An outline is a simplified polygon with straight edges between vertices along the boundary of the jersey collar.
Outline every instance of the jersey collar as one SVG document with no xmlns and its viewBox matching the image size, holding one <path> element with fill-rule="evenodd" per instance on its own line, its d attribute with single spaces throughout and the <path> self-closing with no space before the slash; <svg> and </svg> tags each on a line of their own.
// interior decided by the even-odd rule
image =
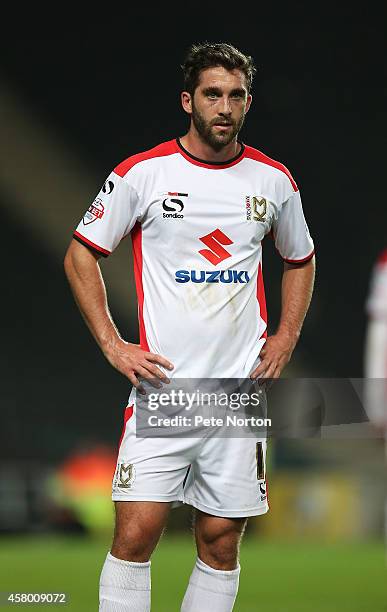
<svg viewBox="0 0 387 612">
<path fill-rule="evenodd" d="M 179 137 L 177 137 L 176 140 L 179 152 L 182 154 L 185 159 L 195 165 L 207 168 L 214 169 L 222 169 L 230 167 L 236 164 L 244 158 L 245 152 L 245 146 L 241 141 L 237 141 L 241 144 L 241 149 L 237 155 L 231 159 L 223 162 L 212 162 L 207 160 L 203 160 L 194 156 L 185 149 L 181 143 Z"/>
</svg>

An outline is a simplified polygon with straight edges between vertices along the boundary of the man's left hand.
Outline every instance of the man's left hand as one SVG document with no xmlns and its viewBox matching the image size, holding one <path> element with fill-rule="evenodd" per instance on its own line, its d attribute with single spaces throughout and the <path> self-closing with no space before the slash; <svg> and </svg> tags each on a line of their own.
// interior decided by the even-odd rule
<svg viewBox="0 0 387 612">
<path fill-rule="evenodd" d="M 296 343 L 293 339 L 284 335 L 276 334 L 268 337 L 260 353 L 261 361 L 259 365 L 250 375 L 250 379 L 263 378 L 279 378 L 282 371 L 290 359 Z"/>
</svg>

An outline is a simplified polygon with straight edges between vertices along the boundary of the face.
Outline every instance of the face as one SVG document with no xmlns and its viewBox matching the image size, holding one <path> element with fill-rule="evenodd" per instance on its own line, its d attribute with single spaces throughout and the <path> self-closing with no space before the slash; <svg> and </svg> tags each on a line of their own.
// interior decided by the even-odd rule
<svg viewBox="0 0 387 612">
<path fill-rule="evenodd" d="M 182 97 L 183 108 L 191 115 L 192 122 L 201 139 L 215 150 L 219 151 L 235 139 L 242 127 L 245 116 L 250 106 L 252 97 L 248 93 L 245 75 L 237 69 L 229 71 L 220 66 L 206 69 L 201 73 L 199 83 L 192 97 L 188 92 L 183 92 Z"/>
</svg>

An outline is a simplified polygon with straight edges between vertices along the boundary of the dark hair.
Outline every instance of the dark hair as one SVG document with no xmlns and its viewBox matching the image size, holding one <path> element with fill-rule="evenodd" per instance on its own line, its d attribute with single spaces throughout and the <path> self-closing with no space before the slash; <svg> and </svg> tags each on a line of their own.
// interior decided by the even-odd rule
<svg viewBox="0 0 387 612">
<path fill-rule="evenodd" d="M 189 49 L 184 62 L 181 66 L 184 76 L 184 90 L 189 92 L 192 96 L 198 84 L 201 72 L 206 69 L 212 67 L 221 66 L 228 70 L 238 69 L 243 72 L 246 78 L 247 89 L 250 91 L 254 74 L 256 73 L 253 58 L 244 54 L 232 45 L 227 43 L 213 43 L 205 42 L 191 45 Z"/>
</svg>

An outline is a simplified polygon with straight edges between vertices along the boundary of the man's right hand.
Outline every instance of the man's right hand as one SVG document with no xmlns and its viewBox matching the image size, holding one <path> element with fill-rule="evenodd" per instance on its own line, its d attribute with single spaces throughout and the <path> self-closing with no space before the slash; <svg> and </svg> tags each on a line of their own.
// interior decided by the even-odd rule
<svg viewBox="0 0 387 612">
<path fill-rule="evenodd" d="M 109 347 L 104 350 L 104 354 L 113 367 L 129 379 L 132 384 L 137 388 L 140 393 L 146 393 L 140 382 L 139 377 L 150 381 L 151 385 L 157 388 L 162 387 L 161 382 L 155 381 L 158 379 L 165 383 L 170 383 L 169 378 L 154 364 L 157 364 L 169 370 L 173 370 L 174 365 L 163 356 L 148 352 L 142 349 L 140 345 L 129 343 L 121 339 L 117 339 Z"/>
</svg>

